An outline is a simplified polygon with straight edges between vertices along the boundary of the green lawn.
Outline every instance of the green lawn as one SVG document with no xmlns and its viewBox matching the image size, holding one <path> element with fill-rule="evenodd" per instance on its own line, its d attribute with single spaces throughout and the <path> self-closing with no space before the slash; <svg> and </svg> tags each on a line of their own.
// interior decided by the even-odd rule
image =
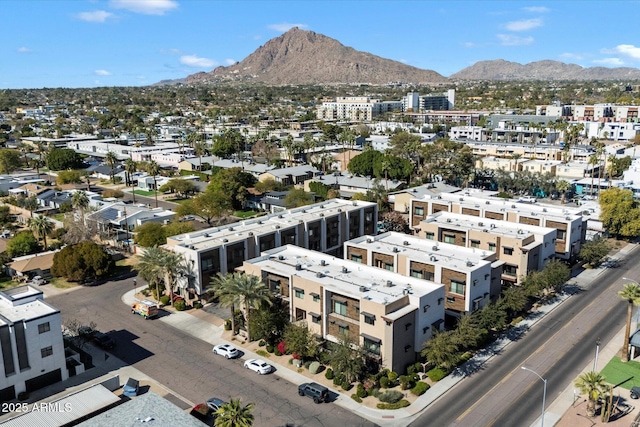
<svg viewBox="0 0 640 427">
<path fill-rule="evenodd" d="M 256 211 L 235 211 L 233 215 L 242 219 L 243 219 L 249 218 L 255 216 L 260 213 Z"/>
<path fill-rule="evenodd" d="M 11 277 L 4 274 L 0 276 L 0 290 L 10 289 L 11 288 L 15 287 L 22 284 L 18 282 L 13 280 L 12 279 Z"/>
<path fill-rule="evenodd" d="M 62 289 L 73 288 L 71 287 L 79 286 L 77 285 L 79 284 L 66 281 L 64 278 L 60 277 L 54 277 L 50 279 L 50 284 L 57 288 Z"/>
<path fill-rule="evenodd" d="M 65 214 L 63 213 L 58 213 L 51 216 L 56 220 L 62 222 L 63 222 Z"/>
<path fill-rule="evenodd" d="M 615 386 L 618 386 L 626 389 L 630 389 L 636 385 L 640 386 L 640 362 L 631 361 L 623 363 L 618 356 L 612 358 L 601 372 L 601 374 L 605 377 L 607 382 Z"/>
<path fill-rule="evenodd" d="M 132 191 L 137 195 L 148 196 L 152 196 L 155 194 L 154 191 L 136 190 Z"/>
</svg>

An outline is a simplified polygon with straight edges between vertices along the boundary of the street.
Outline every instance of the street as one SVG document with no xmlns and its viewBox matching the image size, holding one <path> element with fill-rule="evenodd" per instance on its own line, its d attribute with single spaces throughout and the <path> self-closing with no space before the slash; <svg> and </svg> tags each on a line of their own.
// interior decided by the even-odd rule
<svg viewBox="0 0 640 427">
<path fill-rule="evenodd" d="M 573 381 L 594 356 L 596 338 L 606 343 L 625 325 L 626 303 L 616 294 L 622 287 L 622 276 L 637 277 L 640 273 L 640 253 L 636 250 L 628 255 L 624 267 L 604 271 L 588 289 L 578 292 L 539 322 L 518 341 L 507 347 L 503 353 L 494 357 L 476 373 L 465 379 L 428 408 L 412 425 L 457 426 L 529 426 L 540 416 L 543 387 L 542 381 L 535 374 L 520 369 L 524 365 L 548 380 L 546 400 L 548 405 Z"/>
<path fill-rule="evenodd" d="M 243 403 L 255 402 L 254 415 L 258 426 L 370 426 L 375 425 L 334 404 L 315 404 L 311 399 L 297 395 L 297 386 L 275 375 L 258 375 L 242 367 L 243 360 L 227 360 L 212 353 L 210 345 L 168 325 L 159 320 L 146 320 L 139 316 L 132 315 L 129 308 L 121 300 L 121 295 L 130 290 L 133 283 L 129 280 L 107 283 L 100 286 L 83 288 L 67 293 L 47 298 L 47 302 L 61 310 L 63 320 L 76 319 L 86 324 L 92 321 L 96 322 L 98 330 L 109 332 L 117 344 L 112 353 L 126 363 L 133 366 L 184 397 L 196 403 L 203 402 L 210 397 L 217 397 L 227 401 L 231 398 L 241 398 Z"/>
</svg>

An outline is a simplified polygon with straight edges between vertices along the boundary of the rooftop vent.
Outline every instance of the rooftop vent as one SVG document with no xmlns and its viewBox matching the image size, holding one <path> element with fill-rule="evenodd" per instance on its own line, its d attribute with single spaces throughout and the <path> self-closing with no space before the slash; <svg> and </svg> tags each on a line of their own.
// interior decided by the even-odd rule
<svg viewBox="0 0 640 427">
<path fill-rule="evenodd" d="M 324 213 L 319 213 L 320 218 L 321 217 L 324 217 Z"/>
<path fill-rule="evenodd" d="M 301 271 L 302 269 L 302 265 L 300 264 L 296 264 L 296 267 L 295 267 L 297 271 Z"/>
<path fill-rule="evenodd" d="M 459 201 L 464 201 L 464 199 L 465 198 L 461 197 L 460 196 Z"/>
<path fill-rule="evenodd" d="M 280 214 L 279 213 L 278 218 L 283 218 L 283 216 L 284 215 Z"/>
<path fill-rule="evenodd" d="M 543 212 L 547 212 L 547 209 L 545 208 L 542 209 Z"/>
<path fill-rule="evenodd" d="M 308 210 L 304 209 L 303 208 L 302 213 L 307 213 L 307 211 Z"/>
<path fill-rule="evenodd" d="M 523 234 L 524 233 L 523 230 L 519 229 L 517 233 L 519 234 Z"/>
<path fill-rule="evenodd" d="M 285 259 L 284 255 L 279 255 L 278 258 L 278 260 L 283 260 Z"/>
<path fill-rule="evenodd" d="M 348 271 L 347 267 L 343 266 L 341 271 L 343 272 L 341 273 L 348 273 Z"/>
<path fill-rule="evenodd" d="M 490 226 L 491 230 L 492 229 L 496 227 L 496 225 L 492 223 Z"/>
<path fill-rule="evenodd" d="M 353 201 L 353 206 L 357 206 L 357 201 Z"/>
<path fill-rule="evenodd" d="M 451 219 L 449 218 L 447 218 L 446 221 L 447 223 L 451 223 Z"/>
<path fill-rule="evenodd" d="M 403 290 L 403 295 L 409 295 L 410 291 L 410 290 L 406 288 L 404 289 Z"/>
<path fill-rule="evenodd" d="M 400 251 L 399 248 L 395 247 L 393 247 L 393 251 L 394 253 L 398 253 Z"/>
<path fill-rule="evenodd" d="M 343 209 L 339 208 L 338 207 L 337 212 L 342 212 L 342 210 Z"/>
<path fill-rule="evenodd" d="M 276 225 L 275 224 L 274 229 L 280 229 L 280 225 Z"/>
<path fill-rule="evenodd" d="M 264 221 L 260 220 L 259 219 L 258 224 L 263 224 L 263 222 Z"/>
<path fill-rule="evenodd" d="M 325 266 L 326 264 L 326 260 L 322 259 L 321 261 L 320 259 L 320 264 L 321 266 Z"/>
<path fill-rule="evenodd" d="M 372 238 L 367 238 L 366 241 L 368 243 L 373 243 L 374 239 Z"/>
<path fill-rule="evenodd" d="M 233 227 L 229 227 L 228 230 L 230 231 L 234 231 L 234 228 Z"/>
<path fill-rule="evenodd" d="M 392 281 L 391 280 L 387 280 L 385 286 L 388 287 L 392 287 L 393 285 Z"/>
<path fill-rule="evenodd" d="M 440 250 L 439 249 L 437 245 L 433 245 L 435 246 L 432 246 L 432 250 L 436 251 Z"/>
<path fill-rule="evenodd" d="M 516 208 L 516 205 L 511 205 L 511 208 Z"/>
<path fill-rule="evenodd" d="M 472 267 L 474 264 L 470 261 L 466 261 L 466 266 L 468 267 Z"/>
<path fill-rule="evenodd" d="M 430 261 L 434 261 L 433 262 L 437 261 L 437 258 L 433 255 L 430 256 Z"/>
<path fill-rule="evenodd" d="M 366 286 L 360 286 L 359 289 L 360 292 L 365 292 L 367 290 Z"/>
<path fill-rule="evenodd" d="M 316 276 L 317 278 L 321 278 L 325 276 L 324 275 L 322 272 L 316 272 Z"/>
<path fill-rule="evenodd" d="M 324 209 L 325 205 L 324 207 L 324 204 L 321 204 L 320 207 L 322 209 Z"/>
<path fill-rule="evenodd" d="M 490 201 L 488 200 L 484 202 L 486 203 L 484 204 L 489 205 L 490 203 Z"/>
<path fill-rule="evenodd" d="M 225 238 L 222 240 L 224 244 L 225 243 L 229 241 L 227 240 L 229 239 Z"/>
<path fill-rule="evenodd" d="M 403 241 L 403 245 L 406 246 L 410 245 L 409 244 L 409 241 Z"/>
<path fill-rule="evenodd" d="M 249 232 L 248 234 L 249 236 L 253 236 L 255 234 L 253 232 Z"/>
<path fill-rule="evenodd" d="M 478 225 L 479 226 L 481 227 L 484 226 L 483 222 L 479 222 Z"/>
<path fill-rule="evenodd" d="M 417 189 L 415 188 L 413 188 L 412 191 L 413 193 L 417 193 Z"/>
</svg>

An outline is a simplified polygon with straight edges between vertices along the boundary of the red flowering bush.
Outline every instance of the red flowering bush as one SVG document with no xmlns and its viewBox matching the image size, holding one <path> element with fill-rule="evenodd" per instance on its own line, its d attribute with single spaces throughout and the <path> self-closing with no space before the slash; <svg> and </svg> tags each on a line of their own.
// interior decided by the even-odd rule
<svg viewBox="0 0 640 427">
<path fill-rule="evenodd" d="M 281 354 L 286 354 L 286 343 L 283 341 L 281 341 L 277 346 L 277 348 Z"/>
<path fill-rule="evenodd" d="M 300 359 L 299 355 L 298 354 L 294 352 L 292 355 L 293 359 L 297 359 L 296 360 Z"/>
</svg>

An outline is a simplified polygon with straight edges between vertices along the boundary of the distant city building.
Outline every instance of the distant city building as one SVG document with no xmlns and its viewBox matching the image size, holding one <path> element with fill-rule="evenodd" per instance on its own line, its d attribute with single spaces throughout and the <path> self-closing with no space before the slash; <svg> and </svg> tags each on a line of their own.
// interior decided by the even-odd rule
<svg viewBox="0 0 640 427">
<path fill-rule="evenodd" d="M 421 97 L 418 93 L 412 92 L 408 93 L 407 96 L 402 99 L 403 111 L 408 112 L 418 112 L 444 110 L 453 110 L 455 103 L 455 89 L 450 89 L 445 93 L 422 95 Z"/>
<path fill-rule="evenodd" d="M 337 97 L 335 101 L 327 102 L 323 102 L 317 110 L 317 118 L 320 120 L 340 120 L 363 121 L 370 121 L 375 117 L 384 113 L 402 110 L 402 102 L 398 101 L 384 101 L 367 97 Z"/>
</svg>

